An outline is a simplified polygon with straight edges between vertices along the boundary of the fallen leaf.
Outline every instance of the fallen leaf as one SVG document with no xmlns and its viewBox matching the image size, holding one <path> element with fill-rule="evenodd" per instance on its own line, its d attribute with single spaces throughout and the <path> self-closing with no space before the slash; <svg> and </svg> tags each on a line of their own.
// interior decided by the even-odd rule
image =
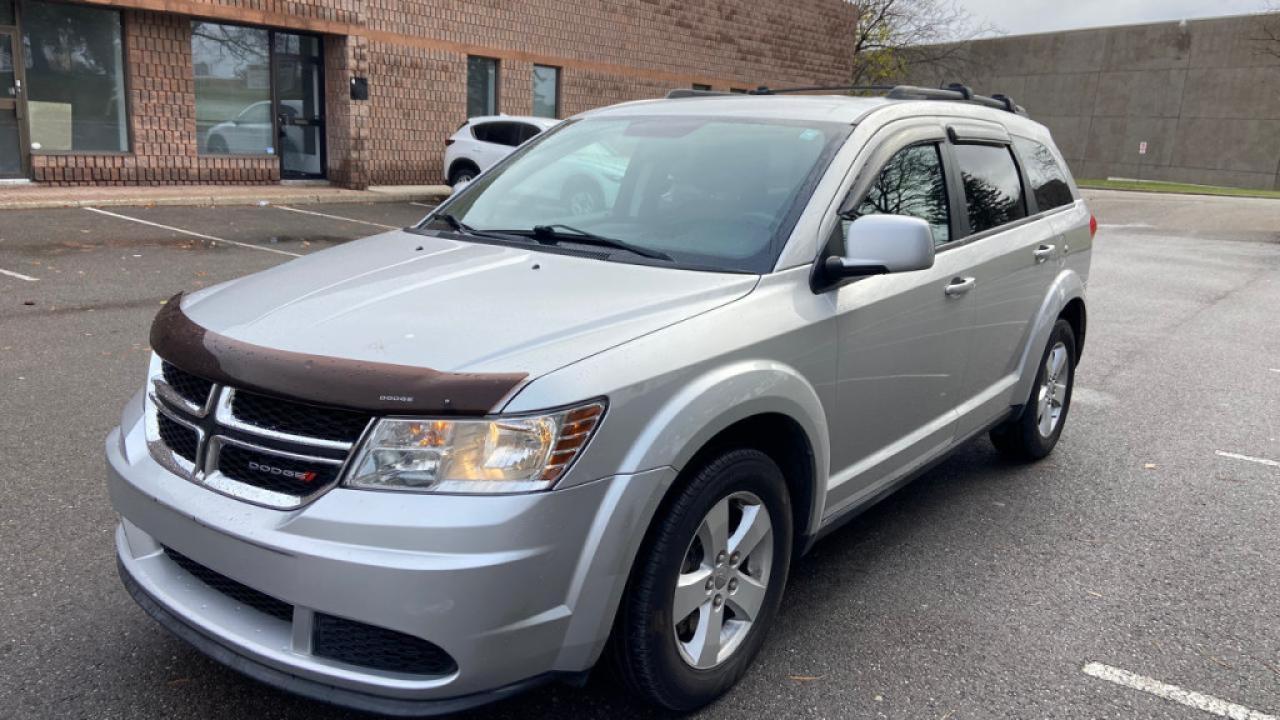
<svg viewBox="0 0 1280 720">
<path fill-rule="evenodd" d="M 1142 467 L 1149 470 L 1153 469 L 1157 469 L 1157 465 L 1153 463 L 1147 463 Z"/>
</svg>

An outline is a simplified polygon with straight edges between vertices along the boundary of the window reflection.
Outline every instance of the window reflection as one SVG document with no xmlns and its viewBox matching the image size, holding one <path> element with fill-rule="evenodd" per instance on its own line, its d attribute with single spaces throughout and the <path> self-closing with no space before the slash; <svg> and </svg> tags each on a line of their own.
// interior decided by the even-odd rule
<svg viewBox="0 0 1280 720">
<path fill-rule="evenodd" d="M 902 149 L 891 158 L 869 190 L 866 197 L 853 214 L 853 218 L 871 214 L 895 214 L 921 218 L 930 224 L 936 246 L 950 241 L 949 211 L 945 178 L 937 145 L 920 145 Z"/>
<path fill-rule="evenodd" d="M 197 22 L 193 24 L 192 49 L 196 96 L 196 117 L 198 149 L 201 154 L 274 154 L 272 115 L 270 95 L 269 34 L 265 29 Z"/>
<path fill-rule="evenodd" d="M 1009 149 L 1003 146 L 961 144 L 955 147 L 956 155 L 959 162 L 967 205 L 971 232 L 978 233 L 1026 216 L 1020 178 Z"/>
<path fill-rule="evenodd" d="M 23 36 L 30 136 L 33 149 L 48 151 L 128 151 L 128 142 L 120 12 L 113 10 L 30 0 L 23 3 Z"/>
</svg>

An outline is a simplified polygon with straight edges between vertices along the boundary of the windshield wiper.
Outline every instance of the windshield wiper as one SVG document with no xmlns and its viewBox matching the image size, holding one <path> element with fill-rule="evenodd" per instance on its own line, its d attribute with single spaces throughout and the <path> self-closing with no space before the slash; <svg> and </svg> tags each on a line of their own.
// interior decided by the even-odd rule
<svg viewBox="0 0 1280 720">
<path fill-rule="evenodd" d="M 433 216 L 432 220 L 438 219 L 444 221 L 453 231 L 466 235 L 477 237 L 501 240 L 509 242 L 527 243 L 529 238 L 516 234 L 497 232 L 477 229 L 463 222 L 450 212 Z"/>
<path fill-rule="evenodd" d="M 602 236 L 564 224 L 555 224 L 537 225 L 532 228 L 533 238 L 541 242 L 554 243 L 559 240 L 566 239 L 579 243 L 623 250 L 648 258 L 670 262 L 675 261 L 671 256 L 660 251 L 635 245 L 621 240 Z"/>
</svg>

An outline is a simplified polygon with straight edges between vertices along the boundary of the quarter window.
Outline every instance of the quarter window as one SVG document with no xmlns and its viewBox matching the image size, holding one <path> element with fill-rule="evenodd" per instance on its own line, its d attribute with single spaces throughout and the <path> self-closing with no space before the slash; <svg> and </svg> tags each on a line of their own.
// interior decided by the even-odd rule
<svg viewBox="0 0 1280 720">
<path fill-rule="evenodd" d="M 1020 177 L 1009 148 L 1005 146 L 962 144 L 954 146 L 959 164 L 966 201 L 971 232 L 979 233 L 1026 216 Z"/>
<path fill-rule="evenodd" d="M 866 215 L 879 214 L 904 215 L 923 219 L 930 224 L 935 245 L 942 245 L 950 241 L 950 218 L 946 184 L 938 146 L 933 144 L 908 147 L 899 151 L 889 160 L 869 190 L 865 198 L 850 215 L 850 220 Z"/>
<path fill-rule="evenodd" d="M 22 3 L 29 124 L 33 149 L 46 151 L 103 152 L 123 152 L 128 150 L 126 101 L 120 12 L 116 10 L 50 2 L 31 1 Z"/>
<path fill-rule="evenodd" d="M 1020 158 L 1039 211 L 1044 211 L 1063 206 L 1072 204 L 1074 200 L 1067 178 L 1051 150 L 1044 144 L 1017 136 L 1014 140 L 1015 148 Z"/>
<path fill-rule="evenodd" d="M 532 74 L 533 80 L 533 115 L 542 117 L 555 118 L 559 117 L 560 68 L 555 67 L 538 65 L 534 65 Z"/>
<path fill-rule="evenodd" d="M 468 56 L 467 97 L 467 109 L 468 117 L 472 117 L 498 114 L 499 61 L 492 58 Z"/>
</svg>

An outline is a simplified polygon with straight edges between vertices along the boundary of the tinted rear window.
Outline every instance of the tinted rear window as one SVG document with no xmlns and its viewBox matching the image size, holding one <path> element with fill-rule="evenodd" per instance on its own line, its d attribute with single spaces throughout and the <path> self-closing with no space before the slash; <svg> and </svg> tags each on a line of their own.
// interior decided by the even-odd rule
<svg viewBox="0 0 1280 720">
<path fill-rule="evenodd" d="M 971 232 L 979 233 L 1026 216 L 1020 177 L 1009 148 L 1000 146 L 960 144 L 955 146 L 956 155 L 959 162 L 966 200 Z"/>
<path fill-rule="evenodd" d="M 515 122 L 491 122 L 478 124 L 473 127 L 473 134 L 477 140 L 514 147 L 533 135 L 524 135 L 524 128 L 532 128 L 532 126 Z"/>
<path fill-rule="evenodd" d="M 1065 173 L 1057 161 L 1052 151 L 1046 145 L 1017 136 L 1014 140 L 1014 145 L 1020 158 L 1039 211 L 1044 211 L 1074 203 L 1070 186 Z"/>
</svg>

